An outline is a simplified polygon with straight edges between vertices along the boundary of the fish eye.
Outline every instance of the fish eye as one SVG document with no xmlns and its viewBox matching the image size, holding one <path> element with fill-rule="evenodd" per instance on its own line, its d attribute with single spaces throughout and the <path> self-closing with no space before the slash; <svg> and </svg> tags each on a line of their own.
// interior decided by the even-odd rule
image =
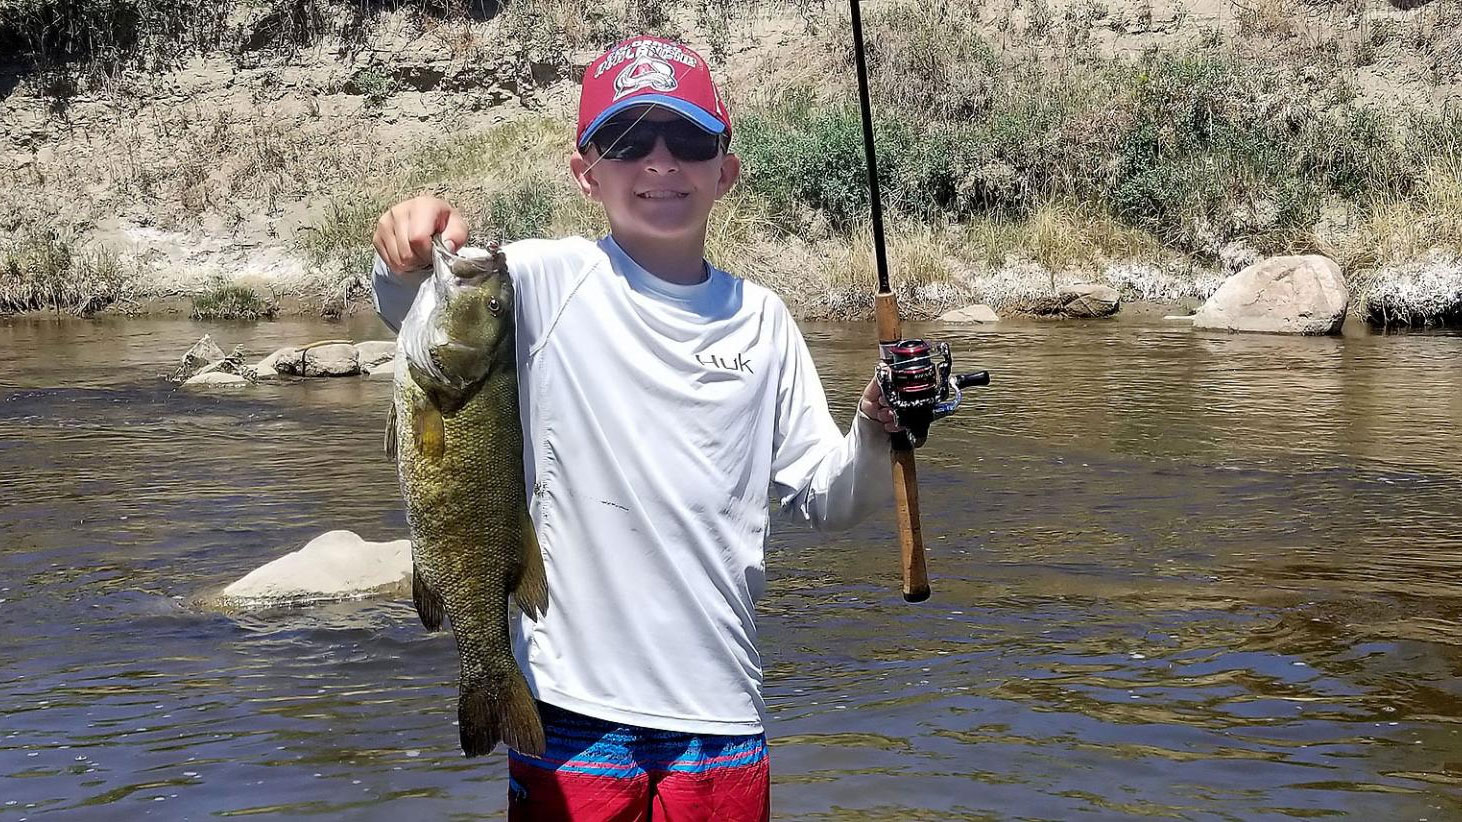
<svg viewBox="0 0 1462 822">
<path fill-rule="evenodd" d="M 489 298 L 488 305 L 489 311 L 496 316 L 501 310 L 502 306 L 500 301 L 496 298 Z"/>
</svg>

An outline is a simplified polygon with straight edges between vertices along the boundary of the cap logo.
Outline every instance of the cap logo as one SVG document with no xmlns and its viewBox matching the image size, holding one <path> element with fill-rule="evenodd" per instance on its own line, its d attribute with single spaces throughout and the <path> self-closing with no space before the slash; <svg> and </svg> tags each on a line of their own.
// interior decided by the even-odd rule
<svg viewBox="0 0 1462 822">
<path fill-rule="evenodd" d="M 642 54 L 617 74 L 614 81 L 615 92 L 613 100 L 618 100 L 627 95 L 646 89 L 650 89 L 663 93 L 672 91 L 678 87 L 678 82 L 673 69 L 666 61 L 650 55 Z"/>
</svg>

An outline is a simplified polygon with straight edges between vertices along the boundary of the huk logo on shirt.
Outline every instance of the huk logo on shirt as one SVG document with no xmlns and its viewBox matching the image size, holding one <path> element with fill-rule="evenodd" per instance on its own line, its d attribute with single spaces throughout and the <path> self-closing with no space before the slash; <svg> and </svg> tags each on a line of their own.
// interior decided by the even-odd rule
<svg viewBox="0 0 1462 822">
<path fill-rule="evenodd" d="M 717 368 L 722 370 L 742 372 L 754 374 L 749 360 L 742 354 L 738 353 L 733 359 L 714 354 L 695 354 L 696 361 L 704 367 L 709 368 Z"/>
</svg>

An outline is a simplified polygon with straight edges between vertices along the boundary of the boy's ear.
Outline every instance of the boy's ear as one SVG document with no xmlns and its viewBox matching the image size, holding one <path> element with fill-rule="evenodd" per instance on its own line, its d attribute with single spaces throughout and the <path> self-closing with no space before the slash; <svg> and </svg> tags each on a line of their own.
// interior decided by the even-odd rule
<svg viewBox="0 0 1462 822">
<path fill-rule="evenodd" d="M 597 182 L 593 180 L 591 164 L 583 155 L 581 151 L 575 150 L 569 157 L 569 165 L 572 174 L 584 195 L 592 200 L 597 199 Z"/>
<path fill-rule="evenodd" d="M 716 195 L 717 199 L 729 192 L 739 179 L 741 171 L 741 161 L 736 154 L 727 152 L 722 159 L 720 173 L 717 185 Z"/>
</svg>

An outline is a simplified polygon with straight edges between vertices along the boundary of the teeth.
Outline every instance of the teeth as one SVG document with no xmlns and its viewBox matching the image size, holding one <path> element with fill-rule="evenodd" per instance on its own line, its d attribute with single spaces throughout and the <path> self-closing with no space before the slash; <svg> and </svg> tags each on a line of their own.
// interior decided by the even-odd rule
<svg viewBox="0 0 1462 822">
<path fill-rule="evenodd" d="M 649 199 L 664 199 L 681 198 L 687 196 L 686 194 L 672 191 L 652 191 L 641 193 L 639 196 Z"/>
</svg>

